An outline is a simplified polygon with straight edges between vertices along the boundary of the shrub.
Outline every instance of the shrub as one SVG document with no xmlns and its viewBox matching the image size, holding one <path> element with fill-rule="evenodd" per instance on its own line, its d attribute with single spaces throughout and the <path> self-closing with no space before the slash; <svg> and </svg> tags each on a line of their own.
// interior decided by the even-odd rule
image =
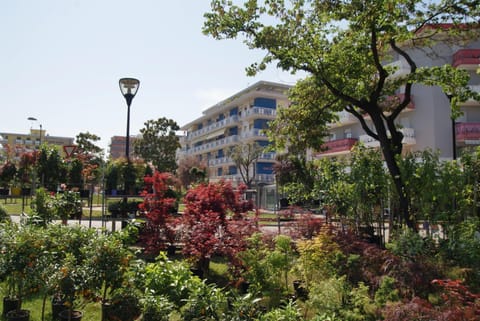
<svg viewBox="0 0 480 321">
<path fill-rule="evenodd" d="M 10 221 L 10 217 L 6 209 L 0 204 L 0 223 L 3 222 Z"/>
</svg>

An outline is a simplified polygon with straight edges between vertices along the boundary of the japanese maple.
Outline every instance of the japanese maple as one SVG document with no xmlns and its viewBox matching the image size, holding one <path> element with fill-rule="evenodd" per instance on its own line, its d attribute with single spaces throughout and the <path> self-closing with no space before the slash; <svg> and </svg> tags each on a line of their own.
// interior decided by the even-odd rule
<svg viewBox="0 0 480 321">
<path fill-rule="evenodd" d="M 200 184 L 188 192 L 185 198 L 185 209 L 181 219 L 184 231 L 183 238 L 184 245 L 183 253 L 193 261 L 204 274 L 208 273 L 210 259 L 214 255 L 223 255 L 228 258 L 231 264 L 236 265 L 236 254 L 246 248 L 246 238 L 252 235 L 257 229 L 255 220 L 248 217 L 248 211 L 254 209 L 251 201 L 242 199 L 242 195 L 247 186 L 241 185 L 236 191 L 229 182 L 221 181 L 217 183 Z"/>
<path fill-rule="evenodd" d="M 158 254 L 159 251 L 166 250 L 169 245 L 174 245 L 177 235 L 175 214 L 177 210 L 177 199 L 173 190 L 175 181 L 173 175 L 169 173 L 164 173 L 156 172 L 150 177 L 148 176 L 144 178 L 146 187 L 143 193 L 144 199 L 143 203 L 139 204 L 140 211 L 144 213 L 147 220 L 139 239 L 144 243 L 146 252 L 152 254 Z"/>
</svg>

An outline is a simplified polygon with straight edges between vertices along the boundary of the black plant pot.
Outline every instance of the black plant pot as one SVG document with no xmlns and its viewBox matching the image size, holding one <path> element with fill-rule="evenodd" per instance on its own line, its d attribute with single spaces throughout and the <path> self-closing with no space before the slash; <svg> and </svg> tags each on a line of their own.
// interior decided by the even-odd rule
<svg viewBox="0 0 480 321">
<path fill-rule="evenodd" d="M 299 280 L 295 280 L 293 281 L 293 285 L 295 292 L 295 296 L 300 299 L 305 301 L 306 300 L 308 299 L 308 291 L 304 286 L 303 282 Z"/>
<path fill-rule="evenodd" d="M 81 311 L 75 310 L 69 311 L 71 310 L 65 310 L 59 313 L 59 320 L 64 321 L 81 321 L 83 314 Z M 69 315 L 70 313 L 70 317 Z"/>
<path fill-rule="evenodd" d="M 20 310 L 21 306 L 21 300 L 17 298 L 4 297 L 3 300 L 3 313 L 4 317 L 8 312 L 15 310 Z"/>
<path fill-rule="evenodd" d="M 25 310 L 19 309 L 20 310 L 15 310 L 9 311 L 6 315 L 6 320 L 9 321 L 29 321 L 30 313 L 30 311 L 29 310 Z"/>
<path fill-rule="evenodd" d="M 64 303 L 61 299 L 57 299 L 53 298 L 51 303 L 52 309 L 52 320 L 60 320 L 59 315 L 61 312 L 67 309 Z"/>
</svg>

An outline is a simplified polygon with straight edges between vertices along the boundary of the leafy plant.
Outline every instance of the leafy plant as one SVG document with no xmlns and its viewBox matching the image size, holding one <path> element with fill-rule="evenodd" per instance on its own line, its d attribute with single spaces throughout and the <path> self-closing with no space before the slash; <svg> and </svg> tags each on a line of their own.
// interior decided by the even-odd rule
<svg viewBox="0 0 480 321">
<path fill-rule="evenodd" d="M 185 210 L 179 222 L 184 232 L 182 238 L 184 243 L 183 252 L 197 267 L 203 271 L 204 275 L 208 275 L 210 258 L 214 255 L 225 255 L 233 266 L 237 266 L 236 254 L 246 248 L 246 240 L 257 228 L 254 220 L 249 219 L 248 213 L 253 207 L 252 201 L 242 200 L 242 193 L 245 189 L 244 185 L 238 190 L 234 190 L 230 182 L 221 181 L 217 183 L 199 184 L 189 191 L 185 197 Z"/>
<path fill-rule="evenodd" d="M 166 250 L 168 246 L 174 246 L 178 240 L 179 234 L 175 216 L 178 208 L 178 202 L 176 194 L 172 189 L 175 182 L 172 174 L 155 172 L 152 177 L 145 177 L 146 191 L 151 191 L 151 193 L 147 192 L 144 193 L 144 201 L 139 206 L 140 210 L 145 214 L 146 222 L 141 231 L 140 238 L 144 243 L 146 252 L 157 255 L 162 250 Z"/>
</svg>

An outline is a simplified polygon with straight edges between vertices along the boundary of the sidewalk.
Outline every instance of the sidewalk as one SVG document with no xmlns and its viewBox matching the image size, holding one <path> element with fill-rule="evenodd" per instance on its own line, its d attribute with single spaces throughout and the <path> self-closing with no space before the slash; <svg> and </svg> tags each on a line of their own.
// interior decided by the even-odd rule
<svg viewBox="0 0 480 321">
<path fill-rule="evenodd" d="M 101 218 L 92 218 L 92 220 L 88 219 L 76 220 L 69 220 L 67 221 L 67 225 L 82 225 L 82 226 L 94 228 L 101 229 L 103 225 L 107 230 L 112 231 L 113 223 L 115 223 L 115 228 L 116 231 L 121 230 L 121 228 L 122 220 L 115 220 L 115 222 L 111 220 L 107 221 L 102 221 Z M 10 216 L 13 222 L 19 223 L 21 220 L 21 215 L 14 215 L 10 215 Z M 57 224 L 61 224 L 61 220 L 58 220 L 52 221 Z"/>
</svg>

